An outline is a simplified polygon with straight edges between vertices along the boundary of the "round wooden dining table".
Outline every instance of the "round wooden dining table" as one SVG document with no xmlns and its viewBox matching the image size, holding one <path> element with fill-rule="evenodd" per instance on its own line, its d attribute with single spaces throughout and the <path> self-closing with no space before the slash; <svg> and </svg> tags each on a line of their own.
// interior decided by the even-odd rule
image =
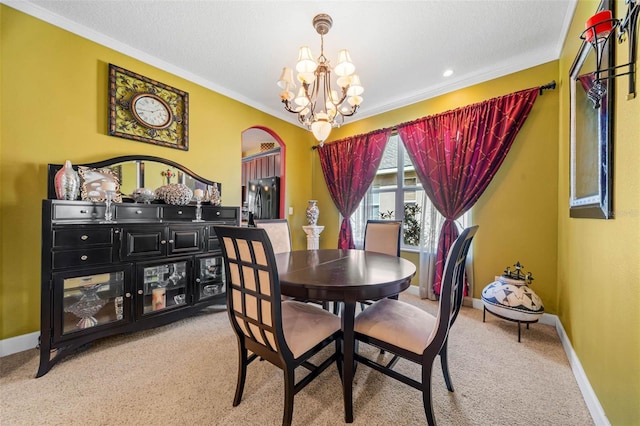
<svg viewBox="0 0 640 426">
<path fill-rule="evenodd" d="M 415 275 L 416 268 L 413 263 L 400 257 L 360 250 L 321 249 L 323 250 L 312 250 L 294 251 L 276 254 L 276 258 L 282 294 L 299 299 L 323 302 L 342 302 L 343 308 L 341 315 L 343 336 L 343 357 L 342 374 L 345 411 L 345 422 L 349 423 L 353 422 L 352 386 L 354 371 L 354 323 L 356 304 L 360 301 L 380 299 L 395 295 L 409 287 L 411 278 Z"/>
</svg>

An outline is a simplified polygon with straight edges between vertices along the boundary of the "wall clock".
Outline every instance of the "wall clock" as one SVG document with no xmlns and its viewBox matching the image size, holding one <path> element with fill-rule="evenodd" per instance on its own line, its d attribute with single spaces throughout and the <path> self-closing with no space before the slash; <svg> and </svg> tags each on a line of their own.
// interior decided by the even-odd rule
<svg viewBox="0 0 640 426">
<path fill-rule="evenodd" d="M 188 150 L 188 93 L 109 63 L 109 135 L 140 141 L 183 150 Z"/>
</svg>

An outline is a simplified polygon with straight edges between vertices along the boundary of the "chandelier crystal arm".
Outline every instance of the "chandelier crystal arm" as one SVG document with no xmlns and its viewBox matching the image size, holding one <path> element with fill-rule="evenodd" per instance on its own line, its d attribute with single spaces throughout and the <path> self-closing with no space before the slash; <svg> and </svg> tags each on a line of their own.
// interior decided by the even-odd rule
<svg viewBox="0 0 640 426">
<path fill-rule="evenodd" d="M 282 102 L 284 105 L 285 110 L 291 113 L 294 113 L 299 114 L 303 108 L 301 107 L 297 109 L 292 108 L 291 105 L 290 101 L 286 99 L 282 99 Z"/>
<path fill-rule="evenodd" d="M 313 85 L 306 83 L 302 83 L 305 90 L 306 96 L 309 101 L 310 113 L 312 118 L 315 114 L 318 97 L 319 87 L 317 78 L 313 84 Z M 311 93 L 309 90 L 311 87 Z"/>
</svg>

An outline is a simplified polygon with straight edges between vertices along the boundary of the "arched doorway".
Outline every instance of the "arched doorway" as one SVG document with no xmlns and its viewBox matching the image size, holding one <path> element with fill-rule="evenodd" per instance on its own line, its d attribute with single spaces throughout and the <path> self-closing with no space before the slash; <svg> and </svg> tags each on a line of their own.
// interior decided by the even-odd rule
<svg viewBox="0 0 640 426">
<path fill-rule="evenodd" d="M 262 179 L 277 178 L 279 186 L 278 190 L 279 194 L 277 218 L 286 218 L 285 205 L 286 183 L 286 146 L 280 137 L 271 129 L 261 126 L 253 126 L 242 132 L 242 201 L 243 221 L 248 219 L 250 188 L 249 182 Z"/>
</svg>

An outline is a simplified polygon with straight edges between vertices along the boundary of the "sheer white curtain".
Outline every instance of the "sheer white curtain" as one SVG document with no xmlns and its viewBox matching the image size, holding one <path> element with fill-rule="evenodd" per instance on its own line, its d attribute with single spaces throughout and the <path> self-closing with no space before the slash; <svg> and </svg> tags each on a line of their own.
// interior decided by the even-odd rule
<svg viewBox="0 0 640 426">
<path fill-rule="evenodd" d="M 444 218 L 429 200 L 425 192 L 420 190 L 420 199 L 419 203 L 422 207 L 421 222 L 422 229 L 419 250 L 419 296 L 423 299 L 437 300 L 438 296 L 435 293 L 433 288 L 435 273 L 435 265 L 439 233 L 442 228 Z M 468 284 L 469 296 L 473 294 L 474 275 L 473 274 L 473 259 L 472 250 L 470 249 L 465 266 L 465 270 Z M 455 222 L 460 230 L 466 228 L 471 221 L 471 217 L 470 212 L 468 212 Z"/>
<path fill-rule="evenodd" d="M 419 203 L 422 207 L 421 224 L 423 228 L 423 232 L 421 232 L 421 238 L 419 250 L 419 294 L 421 298 L 426 299 L 436 300 L 437 296 L 434 291 L 433 286 L 433 282 L 435 274 L 435 263 L 437 251 L 438 233 L 442 226 L 444 218 L 437 210 L 429 200 L 424 191 L 420 191 L 421 197 Z"/>
</svg>

